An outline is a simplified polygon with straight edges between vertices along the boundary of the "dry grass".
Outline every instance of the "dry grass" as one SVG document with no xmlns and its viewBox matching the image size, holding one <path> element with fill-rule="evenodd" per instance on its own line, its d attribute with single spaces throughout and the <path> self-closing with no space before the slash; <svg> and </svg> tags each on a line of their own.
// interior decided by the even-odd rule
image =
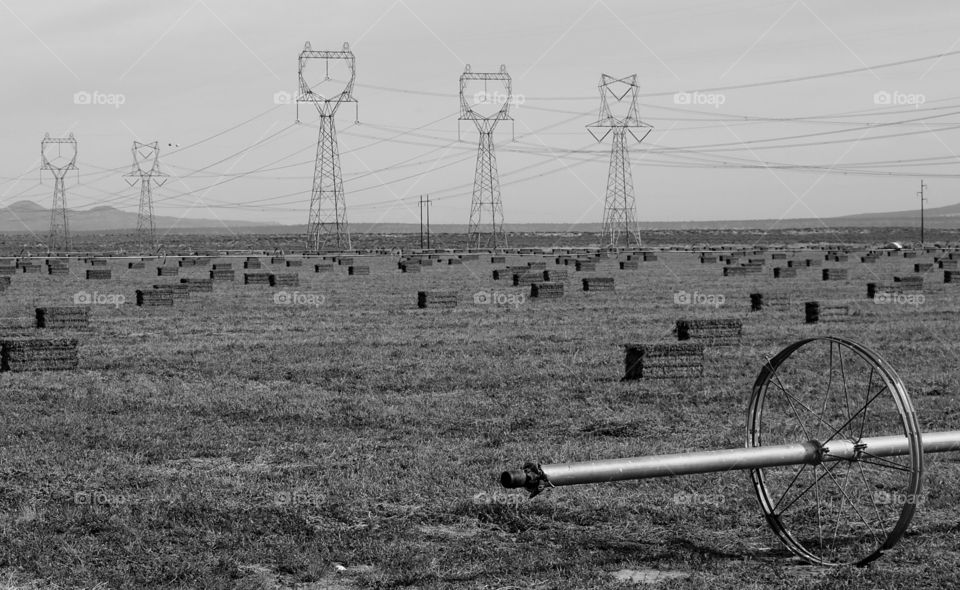
<svg viewBox="0 0 960 590">
<path fill-rule="evenodd" d="M 661 579 L 658 588 L 946 586 L 954 583 L 960 559 L 956 512 L 960 475 L 955 454 L 930 458 L 926 482 L 928 499 L 901 545 L 870 568 L 826 570 L 797 565 L 764 524 L 745 473 L 556 489 L 528 502 L 498 488 L 496 475 L 531 458 L 548 462 L 742 446 L 749 389 L 763 360 L 797 338 L 820 334 L 845 335 L 867 343 L 896 365 L 912 394 L 925 430 L 958 429 L 956 321 L 960 291 L 940 284 L 920 307 L 867 304 L 865 283 L 911 271 L 914 260 L 885 258 L 871 265 L 848 262 L 849 280 L 822 282 L 819 267 L 800 270 L 798 279 L 771 280 L 772 273 L 722 278 L 720 265 L 700 265 L 695 255 L 665 254 L 633 271 L 617 271 L 615 260 L 603 261 L 595 274 L 616 276 L 615 293 L 582 293 L 574 271 L 563 299 L 537 301 L 525 290 L 491 280 L 489 259 L 402 275 L 391 258 L 372 260 L 370 276 L 347 276 L 346 266 L 319 275 L 305 262 L 297 293 L 322 296 L 319 305 L 275 305 L 276 288 L 218 282 L 213 293 L 195 293 L 172 309 L 134 307 L 134 289 L 187 276 L 204 277 L 208 269 L 183 268 L 177 278 L 157 277 L 152 264 L 137 272 L 115 263 L 111 281 L 85 281 L 76 262 L 69 277 L 18 275 L 3 296 L 6 316 L 31 316 L 37 306 L 71 304 L 74 292 L 124 293 L 126 305 L 95 307 L 81 341 L 81 370 L 60 373 L 2 374 L 4 410 L 0 416 L 0 564 L 18 570 L 10 588 L 50 587 L 169 588 L 389 588 L 628 587 L 613 572 L 683 572 L 690 576 Z M 703 380 L 621 383 L 624 343 L 672 342 L 674 321 L 682 317 L 737 317 L 744 321 L 743 345 L 708 350 Z M 852 300 L 866 312 L 842 324 L 803 325 L 803 300 Z M 798 302 L 791 310 L 750 314 L 749 293 L 788 290 Z M 456 309 L 417 309 L 417 291 L 453 290 L 463 297 Z M 675 305 L 678 290 L 725 296 L 721 308 Z M 709 493 L 723 501 L 693 506 L 675 502 L 677 492 Z M 472 303 L 479 290 L 513 296 L 506 305 Z"/>
</svg>

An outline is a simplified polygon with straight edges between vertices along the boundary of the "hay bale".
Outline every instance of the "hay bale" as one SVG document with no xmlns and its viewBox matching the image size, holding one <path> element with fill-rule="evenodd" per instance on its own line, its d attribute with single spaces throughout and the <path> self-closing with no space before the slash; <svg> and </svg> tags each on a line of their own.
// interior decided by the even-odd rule
<svg viewBox="0 0 960 590">
<path fill-rule="evenodd" d="M 674 344 L 625 344 L 625 372 L 623 380 L 645 379 L 678 379 L 702 377 L 703 373 L 704 345 L 699 343 L 678 343 Z"/>
<path fill-rule="evenodd" d="M 848 273 L 846 268 L 823 268 L 822 271 L 822 280 L 826 281 L 839 280 L 846 280 L 848 277 Z"/>
<path fill-rule="evenodd" d="M 270 264 L 285 264 L 286 260 L 285 257 L 271 257 L 270 262 Z"/>
<path fill-rule="evenodd" d="M 138 262 L 129 262 L 128 265 L 128 269 L 131 270 L 141 270 L 145 269 L 145 263 L 142 261 Z"/>
<path fill-rule="evenodd" d="M 189 285 L 182 283 L 178 284 L 156 284 L 152 286 L 155 291 L 169 293 L 174 299 L 185 300 L 189 298 L 190 290 Z"/>
<path fill-rule="evenodd" d="M 0 266 L 0 276 L 10 276 L 16 274 L 18 267 L 14 265 L 12 266 Z"/>
<path fill-rule="evenodd" d="M 832 322 L 843 321 L 855 315 L 849 305 L 845 304 L 830 303 L 813 301 L 805 303 L 805 322 L 808 324 L 823 322 Z"/>
<path fill-rule="evenodd" d="M 512 273 L 512 282 L 513 286 L 529 286 L 539 281 L 543 281 L 541 272 L 533 270 L 527 270 L 525 271 Z"/>
<path fill-rule="evenodd" d="M 37 329 L 81 329 L 89 327 L 89 315 L 90 311 L 89 307 L 73 306 L 67 306 L 65 307 L 41 307 L 35 309 L 36 325 Z"/>
<path fill-rule="evenodd" d="M 421 273 L 421 266 L 417 263 L 404 263 L 400 265 L 400 269 L 402 273 Z"/>
<path fill-rule="evenodd" d="M 609 292 L 615 290 L 613 277 L 591 277 L 582 279 L 582 290 L 592 292 Z"/>
<path fill-rule="evenodd" d="M 97 258 L 99 259 L 94 259 L 90 260 L 90 265 L 93 267 L 108 267 L 108 260 L 101 258 Z"/>
<path fill-rule="evenodd" d="M 462 260 L 459 258 L 451 258 L 447 260 L 448 266 L 451 265 L 462 265 Z"/>
<path fill-rule="evenodd" d="M 546 262 L 528 262 L 527 267 L 531 270 L 539 270 L 541 271 L 546 269 Z"/>
<path fill-rule="evenodd" d="M 596 272 L 596 263 L 592 262 L 577 260 L 575 267 L 576 271 L 581 272 Z"/>
<path fill-rule="evenodd" d="M 322 263 L 320 264 L 315 264 L 314 267 L 316 273 L 332 272 L 334 269 L 333 263 Z"/>
<path fill-rule="evenodd" d="M 925 273 L 931 271 L 933 268 L 933 263 L 914 263 L 914 273 Z"/>
<path fill-rule="evenodd" d="M 243 264 L 244 269 L 254 270 L 258 270 L 262 268 L 262 262 L 257 258 L 248 258 Z"/>
<path fill-rule="evenodd" d="M 269 285 L 272 287 L 280 286 L 285 287 L 299 287 L 299 275 L 295 273 L 290 273 L 288 274 L 269 274 Z"/>
<path fill-rule="evenodd" d="M 294 260 L 286 260 L 285 264 L 287 268 L 296 267 L 302 267 L 303 265 L 303 260 L 301 259 L 296 259 Z"/>
<path fill-rule="evenodd" d="M 174 304 L 174 296 L 172 291 L 156 290 L 136 290 L 136 305 L 142 307 L 172 307 Z"/>
<path fill-rule="evenodd" d="M 243 284 L 262 285 L 271 285 L 271 273 L 244 273 L 243 278 Z"/>
<path fill-rule="evenodd" d="M 620 261 L 619 266 L 620 270 L 639 270 L 639 263 L 634 260 L 628 260 L 626 261 Z"/>
<path fill-rule="evenodd" d="M 352 257 L 342 257 L 338 259 L 338 265 L 341 265 L 350 266 L 354 264 L 354 258 Z"/>
<path fill-rule="evenodd" d="M 490 260 L 491 264 L 505 264 L 506 262 L 506 257 L 504 256 L 492 256 Z"/>
<path fill-rule="evenodd" d="M 41 274 L 42 265 L 38 264 L 29 263 L 25 263 L 20 266 L 23 273 L 30 274 Z"/>
<path fill-rule="evenodd" d="M 742 333 L 742 321 L 734 318 L 718 318 L 716 319 L 681 319 L 676 321 L 676 332 L 678 341 L 697 340 L 714 346 L 735 344 L 739 343 Z"/>
<path fill-rule="evenodd" d="M 190 293 L 201 292 L 213 292 L 213 283 L 214 279 L 188 278 L 181 278 L 179 283 L 186 285 L 187 289 Z"/>
<path fill-rule="evenodd" d="M 422 309 L 429 308 L 438 308 L 449 309 L 457 306 L 458 300 L 458 296 L 456 292 L 450 291 L 418 291 L 417 307 Z"/>
<path fill-rule="evenodd" d="M 797 269 L 794 267 L 775 267 L 773 270 L 773 278 L 797 278 Z"/>
<path fill-rule="evenodd" d="M 18 372 L 23 371 L 68 370 L 76 368 L 79 363 L 78 348 L 78 340 L 63 338 L 55 339 L 31 338 L 6 338 L 0 341 L 0 370 Z"/>
<path fill-rule="evenodd" d="M 109 269 L 86 269 L 86 280 L 108 280 L 112 278 L 112 271 Z"/>
<path fill-rule="evenodd" d="M 235 280 L 235 271 L 231 269 L 215 269 L 209 271 L 209 276 L 210 280 L 215 281 L 231 281 L 231 282 Z"/>
<path fill-rule="evenodd" d="M 348 276 L 365 276 L 370 275 L 370 266 L 348 266 Z"/>
<path fill-rule="evenodd" d="M 60 276 L 65 275 L 69 275 L 70 273 L 69 267 L 65 266 L 56 265 L 52 266 L 48 266 L 48 275 L 55 275 Z"/>
<path fill-rule="evenodd" d="M 560 282 L 569 280 L 569 273 L 568 269 L 554 269 L 550 270 L 543 270 L 543 277 L 544 281 L 551 282 Z"/>
<path fill-rule="evenodd" d="M 157 268 L 157 276 L 178 276 L 179 271 L 179 267 L 167 266 L 161 266 Z"/>
<path fill-rule="evenodd" d="M 534 298 L 550 299 L 561 298 L 564 293 L 564 283 L 557 283 L 543 282 L 541 283 L 533 283 L 531 286 L 531 297 Z"/>
</svg>

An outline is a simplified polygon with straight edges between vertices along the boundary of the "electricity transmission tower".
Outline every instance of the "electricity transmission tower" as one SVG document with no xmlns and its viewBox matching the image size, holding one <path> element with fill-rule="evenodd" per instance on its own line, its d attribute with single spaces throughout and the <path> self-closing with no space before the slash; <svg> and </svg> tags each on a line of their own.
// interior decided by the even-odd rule
<svg viewBox="0 0 960 590">
<path fill-rule="evenodd" d="M 70 240 L 66 204 L 65 177 L 68 171 L 78 170 L 76 165 L 77 153 L 77 141 L 71 132 L 67 138 L 52 138 L 46 133 L 41 144 L 41 170 L 49 170 L 53 175 L 55 180 L 53 200 L 51 211 L 51 220 L 47 248 L 51 251 L 61 250 L 70 251 Z"/>
<path fill-rule="evenodd" d="M 611 247 L 619 247 L 622 238 L 624 246 L 630 246 L 631 242 L 640 245 L 639 227 L 635 213 L 635 199 L 629 153 L 629 137 L 641 143 L 653 128 L 639 119 L 637 105 L 638 86 L 635 74 L 620 79 L 602 73 L 599 87 L 601 98 L 601 106 L 598 120 L 586 128 L 599 143 L 612 133 L 612 141 L 601 237 L 601 242 Z"/>
<path fill-rule="evenodd" d="M 501 65 L 499 72 L 487 73 L 474 73 L 468 63 L 460 79 L 460 98 L 461 110 L 459 121 L 472 120 L 479 133 L 479 140 L 471 205 L 471 211 L 468 232 L 469 243 L 474 247 L 491 247 L 495 249 L 508 246 L 503 228 L 503 213 L 499 178 L 492 134 L 501 120 L 512 120 L 508 114 L 512 96 L 512 82 L 505 65 Z M 499 109 L 486 115 L 476 112 L 465 93 L 467 85 L 472 82 L 483 82 L 484 91 L 473 96 L 475 102 L 492 103 L 502 102 Z M 491 81 L 501 83 L 505 92 L 487 93 L 487 83 Z M 489 212 L 490 232 L 484 236 L 483 225 L 483 215 L 486 208 Z"/>
<path fill-rule="evenodd" d="M 307 41 L 298 59 L 299 89 L 297 99 L 297 119 L 299 123 L 299 103 L 309 103 L 314 105 L 320 117 L 320 125 L 316 152 L 315 169 L 307 231 L 307 249 L 318 251 L 330 245 L 341 251 L 351 249 L 335 124 L 335 113 L 342 102 L 357 102 L 352 94 L 356 72 L 354 54 L 350 51 L 348 43 L 344 43 L 341 51 L 316 51 L 311 49 L 311 44 Z M 349 77 L 343 90 L 328 97 L 316 91 L 318 84 L 312 85 L 306 80 L 304 74 L 309 65 L 320 61 L 326 75 L 320 83 L 330 80 L 330 66 L 332 61 L 344 61 L 349 71 Z"/>
<path fill-rule="evenodd" d="M 167 176 L 160 171 L 159 162 L 159 151 L 158 142 L 147 144 L 134 141 L 132 149 L 133 161 L 131 171 L 123 177 L 132 188 L 139 182 L 141 187 L 137 227 L 141 253 L 145 250 L 152 252 L 157 249 L 156 233 L 153 213 L 152 190 L 154 184 L 159 187 L 166 183 Z"/>
</svg>

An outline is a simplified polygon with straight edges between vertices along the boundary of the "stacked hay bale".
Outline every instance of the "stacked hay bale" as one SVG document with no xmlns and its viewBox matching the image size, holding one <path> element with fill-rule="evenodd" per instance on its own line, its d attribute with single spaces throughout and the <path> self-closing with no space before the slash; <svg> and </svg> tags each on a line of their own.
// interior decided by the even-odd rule
<svg viewBox="0 0 960 590">
<path fill-rule="evenodd" d="M 543 277 L 544 281 L 551 282 L 560 282 L 569 280 L 569 273 L 568 269 L 554 269 L 550 270 L 543 270 Z"/>
<path fill-rule="evenodd" d="M 624 380 L 643 379 L 678 379 L 703 377 L 703 370 L 704 348 L 703 344 L 687 342 L 671 344 L 631 344 L 625 345 L 625 369 Z"/>
<path fill-rule="evenodd" d="M 274 287 L 280 286 L 283 287 L 299 287 L 299 275 L 295 273 L 286 273 L 284 274 L 269 274 L 269 286 Z"/>
<path fill-rule="evenodd" d="M 61 370 L 75 369 L 79 365 L 78 343 L 76 339 L 61 338 L 55 339 L 29 338 L 5 338 L 0 341 L 0 370 L 17 372 L 28 371 Z"/>
<path fill-rule="evenodd" d="M 823 268 L 822 271 L 822 280 L 826 281 L 839 280 L 845 280 L 848 278 L 848 274 L 847 269 L 843 268 Z"/>
<path fill-rule="evenodd" d="M 248 257 L 243 264 L 244 269 L 258 270 L 262 268 L 262 264 L 259 258 L 255 257 Z"/>
<path fill-rule="evenodd" d="M 695 340 L 713 346 L 718 346 L 738 344 L 742 335 L 742 321 L 734 318 L 717 318 L 715 319 L 681 319 L 676 321 L 676 332 L 678 341 Z"/>
<path fill-rule="evenodd" d="M 318 273 L 333 272 L 334 268 L 334 263 L 321 263 L 314 265 L 315 272 Z"/>
<path fill-rule="evenodd" d="M 136 290 L 136 305 L 142 307 L 172 307 L 174 304 L 174 296 L 172 291 L 158 290 Z"/>
<path fill-rule="evenodd" d="M 178 284 L 156 284 L 152 286 L 155 291 L 169 293 L 174 300 L 188 300 L 190 293 L 190 289 L 189 285 L 182 283 Z"/>
<path fill-rule="evenodd" d="M 188 278 L 181 278 L 179 283 L 186 285 L 187 289 L 190 293 L 207 292 L 213 292 L 213 283 L 214 279 Z"/>
<path fill-rule="evenodd" d="M 370 266 L 348 266 L 348 276 L 365 276 L 370 275 Z"/>
<path fill-rule="evenodd" d="M 447 291 L 418 291 L 418 308 L 436 308 L 449 309 L 457 306 L 458 300 L 457 292 Z"/>
<path fill-rule="evenodd" d="M 614 277 L 591 277 L 582 279 L 582 287 L 583 291 L 596 292 L 603 292 L 614 291 Z"/>
<path fill-rule="evenodd" d="M 209 279 L 212 281 L 235 281 L 235 271 L 231 269 L 212 268 L 209 272 Z M 215 267 L 220 265 L 214 265 Z"/>
<path fill-rule="evenodd" d="M 111 269 L 86 269 L 86 280 L 108 280 L 112 278 L 112 273 Z"/>
<path fill-rule="evenodd" d="M 531 284 L 531 298 L 549 299 L 562 298 L 564 291 L 564 283 L 543 282 Z"/>
<path fill-rule="evenodd" d="M 161 266 L 157 268 L 157 276 L 178 276 L 179 268 L 170 266 Z"/>
<path fill-rule="evenodd" d="M 539 281 L 543 280 L 541 272 L 534 270 L 527 269 L 519 272 L 515 272 L 512 276 L 512 282 L 513 286 L 529 286 Z"/>
<path fill-rule="evenodd" d="M 244 273 L 244 278 L 243 283 L 253 285 L 271 285 L 271 274 L 265 272 L 263 273 Z"/>
<path fill-rule="evenodd" d="M 90 307 L 68 306 L 66 307 L 46 307 L 36 308 L 35 312 L 36 316 L 36 327 L 42 329 L 84 329 L 89 327 L 89 319 Z"/>
</svg>

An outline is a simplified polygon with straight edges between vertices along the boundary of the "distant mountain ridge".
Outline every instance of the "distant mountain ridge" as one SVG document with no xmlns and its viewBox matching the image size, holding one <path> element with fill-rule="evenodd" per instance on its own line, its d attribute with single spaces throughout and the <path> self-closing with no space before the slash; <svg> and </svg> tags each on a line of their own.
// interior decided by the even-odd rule
<svg viewBox="0 0 960 590">
<path fill-rule="evenodd" d="M 905 211 L 855 214 L 830 218 L 768 219 L 662 222 L 640 222 L 640 230 L 659 229 L 688 230 L 707 229 L 729 230 L 858 227 L 919 227 L 919 209 Z M 305 224 L 287 225 L 274 222 L 270 223 L 234 220 L 179 218 L 168 216 L 154 216 L 155 224 L 159 230 L 176 233 L 233 233 L 294 234 L 303 232 Z M 68 210 L 70 230 L 74 232 L 102 232 L 115 233 L 136 231 L 138 214 L 102 205 L 84 210 Z M 44 236 L 49 229 L 51 211 L 32 201 L 19 201 L 5 208 L 0 208 L 0 233 L 33 233 Z M 574 234 L 601 231 L 601 222 L 588 223 L 505 223 L 504 230 L 511 233 Z M 368 222 L 350 222 L 350 233 L 404 234 L 419 233 L 420 227 L 418 223 Z M 931 228 L 948 228 L 960 225 L 960 203 L 951 205 L 926 209 L 925 224 Z M 430 229 L 432 233 L 464 234 L 468 229 L 466 224 L 433 224 Z"/>
</svg>

